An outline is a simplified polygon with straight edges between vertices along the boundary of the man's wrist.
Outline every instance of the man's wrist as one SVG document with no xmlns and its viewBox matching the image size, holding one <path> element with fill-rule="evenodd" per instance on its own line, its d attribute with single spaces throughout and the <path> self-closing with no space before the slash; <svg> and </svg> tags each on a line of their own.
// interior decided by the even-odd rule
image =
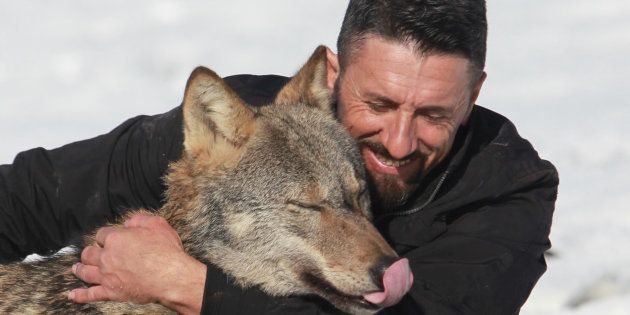
<svg viewBox="0 0 630 315">
<path fill-rule="evenodd" d="M 176 280 L 171 288 L 161 293 L 160 303 L 165 306 L 181 314 L 199 314 L 202 306 L 204 290 L 206 278 L 207 266 L 190 256 L 185 256 L 188 257 L 181 262 L 178 267 Z"/>
</svg>

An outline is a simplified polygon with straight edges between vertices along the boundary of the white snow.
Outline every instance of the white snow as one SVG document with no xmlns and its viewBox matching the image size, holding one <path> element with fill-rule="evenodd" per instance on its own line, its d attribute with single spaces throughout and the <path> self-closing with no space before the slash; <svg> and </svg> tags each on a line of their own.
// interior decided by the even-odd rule
<svg viewBox="0 0 630 315">
<path fill-rule="evenodd" d="M 322 43 L 333 47 L 347 1 L 334 0 L 203 1 L 147 0 L 98 2 L 22 0 L 0 3 L 0 163 L 10 163 L 17 152 L 39 146 L 51 148 L 106 132 L 133 115 L 162 113 L 179 104 L 187 75 L 196 65 L 205 65 L 224 75 L 243 73 L 272 73 L 290 75 L 304 62 L 316 45 Z M 630 2 L 623 0 L 512 0 L 488 2 L 490 30 L 487 72 L 489 76 L 478 102 L 509 117 L 538 150 L 541 156 L 552 161 L 561 173 L 561 184 L 551 237 L 556 255 L 548 260 L 549 267 L 523 309 L 522 314 L 627 314 L 630 307 L 630 197 L 630 100 L 628 77 L 630 73 Z M 578 301 L 587 301 L 574 309 L 569 304 Z"/>
</svg>

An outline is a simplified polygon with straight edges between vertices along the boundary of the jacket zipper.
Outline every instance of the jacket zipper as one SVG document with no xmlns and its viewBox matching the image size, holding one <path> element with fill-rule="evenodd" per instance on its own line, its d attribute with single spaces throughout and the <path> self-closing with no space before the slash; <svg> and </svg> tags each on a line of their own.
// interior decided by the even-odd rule
<svg viewBox="0 0 630 315">
<path fill-rule="evenodd" d="M 418 212 L 425 208 L 428 204 L 432 202 L 441 187 L 445 181 L 447 177 L 451 170 L 446 170 L 440 179 L 434 190 L 425 203 L 415 208 L 409 210 L 398 212 L 388 213 L 381 216 L 376 220 L 378 222 L 385 218 L 392 216 L 405 216 L 413 214 Z"/>
</svg>

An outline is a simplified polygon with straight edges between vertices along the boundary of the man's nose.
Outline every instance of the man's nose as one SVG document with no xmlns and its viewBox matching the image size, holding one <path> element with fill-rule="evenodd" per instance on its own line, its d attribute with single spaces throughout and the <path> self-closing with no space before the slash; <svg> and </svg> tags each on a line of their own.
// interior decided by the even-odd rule
<svg viewBox="0 0 630 315">
<path fill-rule="evenodd" d="M 389 153 L 393 158 L 402 159 L 417 150 L 417 142 L 415 138 L 415 129 L 413 123 L 413 115 L 405 113 L 397 113 L 393 121 L 386 130 L 386 137 L 384 144 Z"/>
</svg>

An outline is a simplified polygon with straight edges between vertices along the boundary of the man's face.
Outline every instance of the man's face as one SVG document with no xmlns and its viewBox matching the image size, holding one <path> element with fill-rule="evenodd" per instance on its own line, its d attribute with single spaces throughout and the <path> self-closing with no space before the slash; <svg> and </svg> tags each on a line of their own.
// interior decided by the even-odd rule
<svg viewBox="0 0 630 315">
<path fill-rule="evenodd" d="M 341 75 L 329 64 L 329 87 L 334 86 L 338 103 L 337 108 L 338 117 L 361 146 L 361 152 L 372 184 L 376 205 L 387 209 L 377 209 L 386 211 L 403 204 L 411 193 L 416 189 L 421 178 L 447 156 L 451 148 L 459 126 L 466 122 L 486 74 L 475 84 L 471 84 L 470 62 L 466 58 L 449 54 L 421 54 L 406 45 L 373 36 L 364 39 L 357 51 L 350 56 Z M 329 60 L 333 57 L 337 63 L 336 56 L 329 52 Z"/>
</svg>

